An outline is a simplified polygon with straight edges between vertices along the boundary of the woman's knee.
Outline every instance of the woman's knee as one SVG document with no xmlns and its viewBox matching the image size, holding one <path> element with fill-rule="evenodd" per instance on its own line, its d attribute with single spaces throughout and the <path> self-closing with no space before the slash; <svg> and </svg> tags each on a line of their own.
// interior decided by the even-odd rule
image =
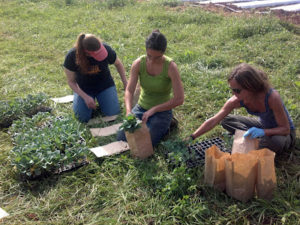
<svg viewBox="0 0 300 225">
<path fill-rule="evenodd" d="M 120 141 L 127 141 L 126 136 L 124 131 L 118 131 L 117 134 L 117 140 Z"/>
<path fill-rule="evenodd" d="M 91 116 L 92 112 L 86 111 L 82 111 L 74 109 L 74 113 L 76 118 L 81 122 L 86 123 L 91 119 Z"/>
<path fill-rule="evenodd" d="M 226 116 L 221 122 L 222 123 L 220 123 L 223 128 L 232 134 L 236 133 L 235 132 L 235 129 L 233 125 L 232 127 L 233 117 L 230 115 Z"/>
<path fill-rule="evenodd" d="M 281 154 L 282 153 L 286 150 L 288 149 L 286 137 L 282 136 L 275 136 L 267 137 L 268 136 L 261 138 L 259 142 L 259 148 L 267 148 L 273 151 L 277 154 Z"/>
<path fill-rule="evenodd" d="M 222 127 L 226 126 L 229 122 L 231 120 L 229 116 L 227 116 L 224 118 L 223 119 L 220 124 L 222 125 Z"/>
<path fill-rule="evenodd" d="M 87 107 L 83 99 L 78 96 L 76 97 L 78 98 L 74 98 L 73 106 L 73 110 L 76 117 L 80 122 L 88 122 L 91 117 L 92 113 L 92 110 Z"/>
<path fill-rule="evenodd" d="M 154 114 L 153 118 L 149 118 L 149 121 L 148 126 L 150 130 L 150 133 L 152 141 L 153 146 L 156 146 L 160 141 L 168 132 L 171 123 L 172 117 L 172 113 L 170 112 L 164 112 L 166 113 L 155 115 Z"/>
<path fill-rule="evenodd" d="M 117 94 L 117 91 L 115 86 L 113 86 L 111 87 L 106 89 L 100 93 L 96 96 L 98 102 L 101 110 L 106 116 L 110 116 L 119 114 L 120 112 L 120 106 Z"/>
</svg>

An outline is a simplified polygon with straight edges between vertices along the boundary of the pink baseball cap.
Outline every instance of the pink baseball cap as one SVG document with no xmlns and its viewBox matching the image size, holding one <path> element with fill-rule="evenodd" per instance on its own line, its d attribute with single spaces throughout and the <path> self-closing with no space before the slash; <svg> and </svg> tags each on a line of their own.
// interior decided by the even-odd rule
<svg viewBox="0 0 300 225">
<path fill-rule="evenodd" d="M 103 45 L 104 44 L 100 43 L 100 47 L 99 49 L 95 51 L 91 51 L 85 50 L 86 54 L 87 53 L 96 60 L 99 61 L 103 61 L 108 55 L 108 53 L 106 49 Z"/>
</svg>

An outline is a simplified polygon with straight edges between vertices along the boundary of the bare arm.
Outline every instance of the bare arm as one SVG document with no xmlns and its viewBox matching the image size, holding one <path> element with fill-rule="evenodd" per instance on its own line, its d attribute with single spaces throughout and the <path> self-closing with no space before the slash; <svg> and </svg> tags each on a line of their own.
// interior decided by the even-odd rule
<svg viewBox="0 0 300 225">
<path fill-rule="evenodd" d="M 175 62 L 171 62 L 168 69 L 168 76 L 170 77 L 172 84 L 173 93 L 173 97 L 168 101 L 153 107 L 143 114 L 143 121 L 147 121 L 148 118 L 157 112 L 160 112 L 168 110 L 175 108 L 175 107 L 183 104 L 184 100 L 184 91 L 183 87 L 179 73 L 177 66 Z"/>
<path fill-rule="evenodd" d="M 124 88 L 125 89 L 126 89 L 127 83 L 127 81 L 125 73 L 125 69 L 122 63 L 119 58 L 117 58 L 114 64 L 119 74 L 123 84 Z"/>
<path fill-rule="evenodd" d="M 288 119 L 286 114 L 284 110 L 283 104 L 280 97 L 279 93 L 277 91 L 273 91 L 269 98 L 269 105 L 271 109 L 272 109 L 278 126 L 274 128 L 270 129 L 264 129 L 265 134 L 266 136 L 279 135 L 288 135 L 290 132 L 290 127 Z"/>
<path fill-rule="evenodd" d="M 96 104 L 93 98 L 88 95 L 82 90 L 81 89 L 78 85 L 75 78 L 75 72 L 69 70 L 65 68 L 64 67 L 64 71 L 67 77 L 67 80 L 68 84 L 72 90 L 76 93 L 81 97 L 83 98 L 85 102 L 89 109 L 90 108 L 94 109 L 96 108 Z"/>
<path fill-rule="evenodd" d="M 227 116 L 233 109 L 241 107 L 238 99 L 234 96 L 232 96 L 223 106 L 219 112 L 215 115 L 204 122 L 192 135 L 193 138 L 196 138 L 200 136 L 214 128 L 215 126 L 223 120 L 223 118 Z"/>
<path fill-rule="evenodd" d="M 131 68 L 129 81 L 125 91 L 125 97 L 124 95 L 126 111 L 126 115 L 130 114 L 132 107 L 133 97 L 137 84 L 138 80 L 138 76 L 140 65 L 140 59 L 138 59 L 134 61 Z"/>
</svg>

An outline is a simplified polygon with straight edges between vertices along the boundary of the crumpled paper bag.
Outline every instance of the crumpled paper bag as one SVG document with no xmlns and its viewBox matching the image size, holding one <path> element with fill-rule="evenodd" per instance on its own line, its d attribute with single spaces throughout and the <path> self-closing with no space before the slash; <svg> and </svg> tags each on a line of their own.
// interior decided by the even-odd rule
<svg viewBox="0 0 300 225">
<path fill-rule="evenodd" d="M 256 188 L 256 192 L 258 197 L 263 199 L 268 200 L 272 199 L 273 195 L 273 193 L 277 185 L 276 179 L 275 166 L 274 160 L 275 158 L 275 152 L 272 151 L 266 148 L 263 149 L 250 151 L 249 153 L 250 155 L 254 155 L 257 159 L 258 163 L 257 171 Z"/>
<path fill-rule="evenodd" d="M 225 164 L 226 186 L 226 193 L 230 196 L 241 201 L 245 202 L 254 196 L 255 191 L 255 187 L 257 175 L 257 157 L 252 154 L 246 154 L 236 153 L 225 159 Z"/>
<path fill-rule="evenodd" d="M 126 131 L 125 134 L 128 144 L 130 148 L 130 152 L 132 156 L 137 158 L 144 159 L 154 154 L 153 146 L 152 145 L 151 136 L 148 128 L 145 123 L 141 123 L 141 128 L 138 129 L 132 133 Z"/>
<path fill-rule="evenodd" d="M 225 153 L 219 150 L 219 148 L 215 145 L 213 145 L 205 151 L 205 172 L 204 176 L 205 176 L 204 182 L 210 186 L 214 187 L 219 190 L 222 191 L 224 190 L 226 185 L 225 178 L 225 158 L 231 157 L 229 153 Z"/>
<path fill-rule="evenodd" d="M 254 150 L 258 148 L 258 140 L 257 138 L 251 139 L 248 137 L 243 137 L 243 136 L 246 132 L 247 131 L 240 130 L 236 129 L 238 130 L 235 130 L 234 139 L 232 149 L 232 154 L 237 153 L 247 153 L 252 150 Z"/>
</svg>

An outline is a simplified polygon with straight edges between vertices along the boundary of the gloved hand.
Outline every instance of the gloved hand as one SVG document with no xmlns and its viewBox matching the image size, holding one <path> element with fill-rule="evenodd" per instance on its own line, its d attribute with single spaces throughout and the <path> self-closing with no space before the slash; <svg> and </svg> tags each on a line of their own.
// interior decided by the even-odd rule
<svg viewBox="0 0 300 225">
<path fill-rule="evenodd" d="M 251 139 L 256 138 L 263 137 L 265 134 L 264 130 L 259 128 L 253 127 L 252 127 L 242 136 L 246 137 L 250 135 L 250 137 Z"/>
</svg>

